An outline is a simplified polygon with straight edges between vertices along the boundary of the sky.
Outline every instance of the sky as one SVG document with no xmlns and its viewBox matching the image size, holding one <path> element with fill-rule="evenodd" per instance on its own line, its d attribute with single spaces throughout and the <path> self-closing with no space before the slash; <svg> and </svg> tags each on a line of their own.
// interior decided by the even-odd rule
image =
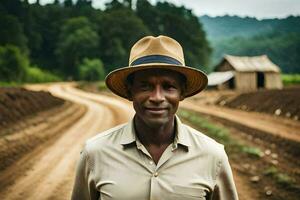
<svg viewBox="0 0 300 200">
<path fill-rule="evenodd" d="M 237 15 L 243 17 L 256 17 L 257 19 L 276 18 L 284 18 L 290 15 L 300 16 L 300 0 L 238 0 L 166 0 L 179 6 L 183 5 L 187 8 L 192 10 L 194 14 L 198 16 L 205 15 L 214 16 L 233 15 Z M 98 8 L 104 8 L 105 3 L 111 0 L 93 0 L 93 7 Z M 41 3 L 44 4 L 54 1 L 52 0 L 40 0 Z M 149 0 L 154 5 L 158 0 Z M 29 0 L 29 2 L 34 2 L 37 0 Z"/>
</svg>

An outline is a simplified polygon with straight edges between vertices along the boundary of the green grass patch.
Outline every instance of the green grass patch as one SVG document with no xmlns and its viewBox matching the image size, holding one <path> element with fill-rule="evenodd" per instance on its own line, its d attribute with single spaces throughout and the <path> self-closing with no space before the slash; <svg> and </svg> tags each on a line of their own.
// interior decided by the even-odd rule
<svg viewBox="0 0 300 200">
<path fill-rule="evenodd" d="M 271 177 L 275 180 L 277 184 L 288 187 L 293 188 L 295 183 L 295 180 L 291 177 L 288 175 L 284 173 L 280 172 L 279 171 L 275 166 L 272 166 L 264 170 L 263 174 Z"/>
<path fill-rule="evenodd" d="M 281 75 L 282 81 L 284 86 L 295 85 L 300 85 L 300 74 L 283 74 Z"/>
<path fill-rule="evenodd" d="M 105 82 L 103 81 L 89 82 L 91 81 L 80 81 L 77 86 L 79 89 L 88 90 L 92 88 L 94 90 L 101 91 L 99 92 L 104 91 L 108 91 L 108 87 L 107 89 Z"/>
<path fill-rule="evenodd" d="M 37 67 L 27 67 L 26 70 L 25 82 L 31 83 L 35 83 L 52 82 L 61 81 L 61 78 L 57 76 L 52 73 L 48 72 Z"/>
<path fill-rule="evenodd" d="M 218 142 L 223 144 L 226 148 L 229 154 L 234 153 L 244 153 L 254 158 L 260 158 L 263 154 L 261 150 L 259 148 L 248 146 L 238 141 L 237 141 L 230 136 L 230 131 L 227 129 L 223 127 L 216 125 L 205 118 L 200 116 L 198 113 L 190 111 L 183 109 L 179 109 L 178 114 L 182 119 L 188 121 L 194 127 L 199 130 L 204 130 L 205 134 L 214 139 Z"/>
<path fill-rule="evenodd" d="M 248 154 L 249 155 L 254 156 L 252 157 L 256 157 L 258 158 L 263 156 L 263 152 L 258 148 L 254 147 L 243 146 L 245 147 L 242 147 L 242 150 L 243 152 Z"/>
<path fill-rule="evenodd" d="M 98 83 L 98 90 L 100 91 L 104 91 L 108 90 L 108 89 L 104 81 L 102 81 Z"/>
<path fill-rule="evenodd" d="M 274 176 L 278 173 L 278 169 L 276 167 L 272 166 L 264 170 L 263 174 L 267 176 Z"/>
<path fill-rule="evenodd" d="M 16 82 L 0 82 L 0 87 L 17 87 L 22 85 L 24 83 Z"/>
</svg>

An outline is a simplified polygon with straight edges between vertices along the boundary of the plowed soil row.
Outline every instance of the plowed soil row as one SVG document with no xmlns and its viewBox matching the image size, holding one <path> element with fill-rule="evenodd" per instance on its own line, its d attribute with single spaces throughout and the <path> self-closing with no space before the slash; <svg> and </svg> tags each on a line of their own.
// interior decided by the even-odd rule
<svg viewBox="0 0 300 200">
<path fill-rule="evenodd" d="M 50 145 L 59 138 L 62 134 L 66 130 L 80 119 L 86 111 L 86 107 L 84 106 L 66 101 L 64 104 L 52 108 L 46 111 L 40 112 L 33 116 L 32 115 L 15 124 L 10 126 L 5 129 L 5 135 L 0 138 L 0 192 L 13 183 L 17 177 L 22 176 L 25 169 L 23 168 L 29 167 L 28 163 L 33 162 L 34 158 L 30 158 L 30 153 L 36 150 L 45 148 Z M 17 163 L 21 164 L 23 170 L 10 170 L 11 166 Z"/>
<path fill-rule="evenodd" d="M 64 104 L 57 106 L 46 111 L 40 112 L 33 116 L 31 115 L 16 123 L 6 128 L 2 133 L 3 136 L 0 139 L 0 171 L 12 165 L 15 161 L 19 159 L 24 155 L 45 142 L 50 140 L 54 140 L 62 134 L 64 130 L 71 126 L 85 113 L 86 109 L 84 106 L 66 101 Z"/>
<path fill-rule="evenodd" d="M 7 129 L 7 127 L 16 122 L 21 120 L 25 117 L 36 114 L 36 113 L 53 108 L 53 107 L 61 105 L 64 103 L 64 100 L 59 98 L 55 97 L 48 92 L 42 91 L 38 92 L 34 91 L 30 91 L 23 88 L 7 87 L 5 88 L 0 88 L 0 134 L 4 134 L 1 130 Z"/>
<path fill-rule="evenodd" d="M 221 91 L 218 99 L 216 99 L 214 103 L 219 105 L 242 110 L 247 111 L 253 111 L 263 113 L 267 113 L 273 115 L 300 121 L 300 106 L 299 102 L 300 96 L 300 87 L 292 87 L 290 88 L 286 88 L 279 90 L 261 90 L 254 92 L 244 93 L 237 95 L 229 95 L 225 93 L 223 96 Z"/>
</svg>

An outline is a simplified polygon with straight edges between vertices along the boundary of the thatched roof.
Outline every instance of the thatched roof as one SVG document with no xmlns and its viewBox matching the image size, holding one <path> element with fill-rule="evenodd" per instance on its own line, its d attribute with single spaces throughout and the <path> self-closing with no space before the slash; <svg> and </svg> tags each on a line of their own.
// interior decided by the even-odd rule
<svg viewBox="0 0 300 200">
<path fill-rule="evenodd" d="M 229 55 L 225 55 L 222 61 L 218 66 L 219 67 L 226 61 L 232 66 L 234 70 L 243 72 L 248 71 L 248 72 L 251 71 L 270 72 L 280 72 L 280 68 L 275 64 L 265 55 L 249 57 L 245 56 L 242 57 Z"/>
</svg>

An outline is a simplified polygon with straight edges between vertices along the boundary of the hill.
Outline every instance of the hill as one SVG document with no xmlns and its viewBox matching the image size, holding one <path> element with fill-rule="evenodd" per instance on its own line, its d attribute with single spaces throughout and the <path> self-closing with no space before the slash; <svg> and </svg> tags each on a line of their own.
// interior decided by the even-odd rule
<svg viewBox="0 0 300 200">
<path fill-rule="evenodd" d="M 267 54 L 276 64 L 280 66 L 282 71 L 286 73 L 300 73 L 300 57 L 298 52 L 300 51 L 300 16 L 296 17 L 292 16 L 282 19 L 272 19 L 258 20 L 255 18 L 248 18 L 250 17 L 243 18 L 236 16 L 229 16 L 215 17 L 203 16 L 199 18 L 207 35 L 207 37 L 213 49 L 213 53 L 211 65 L 211 70 L 216 63 L 218 63 L 224 54 L 243 55 L 253 56 L 263 54 Z"/>
</svg>

